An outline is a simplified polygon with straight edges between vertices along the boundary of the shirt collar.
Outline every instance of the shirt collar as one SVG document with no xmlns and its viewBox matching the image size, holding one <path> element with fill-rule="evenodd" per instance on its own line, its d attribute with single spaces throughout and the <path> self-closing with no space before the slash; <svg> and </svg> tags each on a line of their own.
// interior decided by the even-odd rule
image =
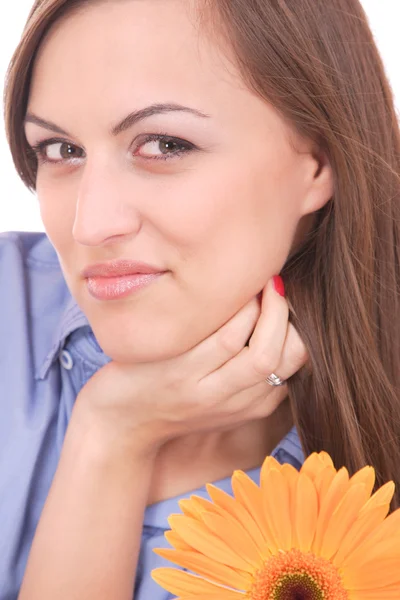
<svg viewBox="0 0 400 600">
<path fill-rule="evenodd" d="M 44 285 L 46 290 L 48 285 L 56 293 L 48 295 L 54 299 L 43 310 L 55 317 L 51 319 L 48 335 L 40 338 L 46 342 L 37 345 L 33 358 L 35 380 L 41 380 L 45 379 L 53 363 L 58 357 L 60 351 L 64 345 L 67 336 L 80 327 L 87 326 L 91 327 L 86 317 L 71 294 L 67 286 L 61 269 L 58 255 L 52 243 L 46 234 L 38 233 L 36 241 L 30 249 L 26 261 L 31 276 L 43 275 L 45 279 L 36 284 L 39 288 Z M 56 316 L 60 309 L 59 317 Z M 41 328 L 39 325 L 39 334 Z"/>
<path fill-rule="evenodd" d="M 46 349 L 45 356 L 38 361 L 38 365 L 35 371 L 35 379 L 45 379 L 53 363 L 58 357 L 60 351 L 63 347 L 66 339 L 72 332 L 81 327 L 90 325 L 86 317 L 72 296 L 70 296 L 62 313 L 58 324 L 51 338 L 51 346 Z"/>
<path fill-rule="evenodd" d="M 160 501 L 146 507 L 144 515 L 144 525 L 150 527 L 164 529 L 169 529 L 168 517 L 172 514 L 182 514 L 182 511 L 178 501 L 189 498 L 192 494 L 210 500 L 206 486 L 202 486 L 195 490 L 181 494 L 175 497 Z M 303 463 L 305 458 L 298 433 L 294 425 L 270 454 L 282 464 L 286 462 L 293 465 L 298 470 Z M 217 487 L 228 494 L 233 495 L 231 480 L 231 475 L 212 483 Z M 246 471 L 247 474 L 259 487 L 260 483 L 260 478 L 261 466 Z"/>
</svg>

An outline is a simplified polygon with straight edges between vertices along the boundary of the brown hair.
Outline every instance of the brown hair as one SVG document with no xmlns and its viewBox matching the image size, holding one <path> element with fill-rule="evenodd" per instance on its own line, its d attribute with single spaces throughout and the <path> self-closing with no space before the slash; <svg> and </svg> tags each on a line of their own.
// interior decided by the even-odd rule
<svg viewBox="0 0 400 600">
<path fill-rule="evenodd" d="M 294 417 L 305 452 L 324 450 L 330 453 L 337 467 L 345 465 L 351 473 L 367 464 L 374 465 L 379 485 L 390 479 L 400 483 L 400 132 L 392 92 L 364 12 L 358 0 L 204 0 L 205 11 L 201 13 L 208 26 L 222 32 L 233 50 L 245 80 L 252 89 L 273 105 L 300 135 L 316 141 L 325 152 L 334 173 L 334 193 L 332 198 L 316 215 L 315 225 L 296 254 L 289 258 L 282 272 L 291 305 L 291 319 L 308 348 L 311 368 L 302 368 L 288 383 Z M 30 190 L 35 188 L 36 160 L 28 149 L 23 126 L 33 62 L 41 40 L 52 24 L 68 11 L 84 6 L 88 0 L 37 0 L 32 10 L 20 43 L 11 61 L 5 93 L 5 114 L 7 135 L 18 173 Z M 400 507 L 400 485 L 391 507 Z"/>
</svg>

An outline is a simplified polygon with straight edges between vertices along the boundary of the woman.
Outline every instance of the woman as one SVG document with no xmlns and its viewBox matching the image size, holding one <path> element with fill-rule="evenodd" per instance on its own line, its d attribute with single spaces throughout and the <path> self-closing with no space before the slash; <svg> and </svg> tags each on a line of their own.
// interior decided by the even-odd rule
<svg viewBox="0 0 400 600">
<path fill-rule="evenodd" d="M 178 500 L 192 493 L 205 494 L 204 483 L 214 481 L 225 490 L 233 469 L 244 469 L 256 480 L 263 457 L 268 453 L 299 468 L 306 454 L 323 449 L 351 473 L 368 463 L 377 469 L 377 486 L 389 479 L 400 481 L 399 331 L 399 245 L 400 137 L 391 91 L 363 11 L 357 0 L 315 1 L 188 0 L 109 2 L 42 0 L 35 3 L 10 67 L 6 90 L 6 128 L 17 171 L 38 198 L 46 235 L 12 233 L 1 238 L 2 318 L 2 448 L 1 479 L 4 492 L 0 518 L 6 527 L 1 576 L 2 597 L 24 600 L 55 598 L 165 600 L 172 597 L 150 580 L 150 570 L 163 562 L 151 549 L 163 545 L 168 514 L 179 511 Z"/>
</svg>

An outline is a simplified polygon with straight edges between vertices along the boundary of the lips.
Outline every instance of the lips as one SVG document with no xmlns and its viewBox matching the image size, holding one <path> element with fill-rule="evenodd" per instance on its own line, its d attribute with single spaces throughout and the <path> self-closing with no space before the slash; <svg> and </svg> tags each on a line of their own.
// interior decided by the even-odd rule
<svg viewBox="0 0 400 600">
<path fill-rule="evenodd" d="M 147 287 L 158 279 L 163 276 L 163 273 L 158 273 L 152 274 L 148 273 L 142 274 L 136 273 L 131 275 L 108 277 L 88 277 L 86 280 L 86 285 L 89 292 L 92 296 L 98 300 L 115 300 L 123 298 L 137 292 L 145 287 Z"/>
<path fill-rule="evenodd" d="M 147 263 L 125 259 L 122 259 L 117 261 L 112 261 L 104 263 L 97 263 L 89 266 L 83 270 L 82 277 L 87 278 L 103 277 L 107 278 L 112 277 L 122 277 L 127 275 L 144 274 L 157 274 L 166 272 L 166 270 L 160 267 L 154 266 Z"/>
</svg>

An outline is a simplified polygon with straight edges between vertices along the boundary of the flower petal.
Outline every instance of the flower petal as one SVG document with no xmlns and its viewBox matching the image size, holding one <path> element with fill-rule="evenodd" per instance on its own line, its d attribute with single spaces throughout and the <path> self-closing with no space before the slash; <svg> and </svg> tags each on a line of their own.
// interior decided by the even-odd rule
<svg viewBox="0 0 400 600">
<path fill-rule="evenodd" d="M 360 512 L 360 516 L 367 512 L 372 508 L 379 505 L 387 505 L 389 509 L 395 490 L 394 482 L 390 481 L 377 490 L 371 497 L 365 505 Z"/>
<path fill-rule="evenodd" d="M 198 520 L 200 519 L 200 513 L 198 508 L 194 502 L 193 502 L 189 499 L 183 499 L 178 501 L 179 506 L 184 514 L 187 516 L 191 517 Z"/>
<path fill-rule="evenodd" d="M 357 519 L 341 542 L 340 547 L 333 561 L 338 568 L 345 562 L 352 552 L 371 536 L 377 527 L 382 524 L 389 512 L 391 502 L 394 492 L 394 484 L 390 482 L 377 490 L 377 491 L 366 503 L 361 509 Z"/>
<path fill-rule="evenodd" d="M 314 452 L 308 456 L 305 460 L 300 470 L 300 472 L 308 476 L 311 481 L 314 481 L 319 474 L 326 466 L 324 458 L 321 457 L 319 453 Z"/>
<path fill-rule="evenodd" d="M 243 506 L 256 520 L 262 532 L 266 545 L 270 552 L 277 552 L 277 547 L 273 539 L 272 533 L 269 528 L 264 510 L 262 495 L 262 491 L 247 474 L 237 469 L 232 477 L 232 486 L 236 500 L 243 505 Z"/>
<path fill-rule="evenodd" d="M 323 463 L 326 468 L 326 466 L 333 467 L 334 469 L 334 464 L 332 459 L 330 455 L 326 452 L 325 451 L 321 451 L 319 454 L 320 459 Z"/>
<path fill-rule="evenodd" d="M 253 566 L 254 569 L 259 569 L 262 565 L 262 559 L 256 545 L 243 527 L 233 520 L 229 521 L 219 516 L 209 512 L 204 512 L 202 516 L 204 522 L 211 532 L 218 537 L 232 548 L 240 549 L 240 556 Z"/>
<path fill-rule="evenodd" d="M 380 542 L 390 543 L 394 539 L 400 538 L 398 534 L 400 527 L 400 508 L 392 513 L 377 527 L 374 530 L 351 554 L 346 561 L 346 564 L 357 564 L 365 557 L 370 555 L 375 549 Z"/>
<path fill-rule="evenodd" d="M 350 485 L 358 484 L 361 483 L 365 485 L 367 492 L 369 498 L 372 493 L 375 483 L 376 476 L 374 468 L 370 466 L 366 466 L 354 474 L 350 479 Z"/>
<path fill-rule="evenodd" d="M 318 514 L 318 499 L 316 490 L 314 484 L 307 475 L 302 472 L 298 476 L 297 485 L 296 496 L 294 504 L 295 506 L 295 519 L 293 523 L 297 538 L 298 547 L 301 551 L 306 552 L 310 550 L 314 537 L 316 529 Z"/>
<path fill-rule="evenodd" d="M 193 494 L 190 498 L 190 502 L 193 503 L 200 516 L 201 521 L 201 514 L 204 510 L 209 512 L 213 512 L 213 511 L 217 514 L 221 514 L 220 508 L 216 504 L 205 498 Z"/>
<path fill-rule="evenodd" d="M 288 484 L 289 489 L 290 513 L 289 517 L 291 521 L 292 525 L 292 547 L 298 547 L 298 540 L 297 533 L 295 525 L 296 521 L 296 506 L 297 484 L 299 477 L 299 472 L 293 466 L 288 463 L 284 463 L 282 467 L 281 471 L 286 480 Z"/>
<path fill-rule="evenodd" d="M 287 481 L 288 481 L 290 490 L 293 491 L 293 500 L 295 497 L 297 483 L 300 473 L 299 471 L 289 463 L 284 463 L 281 468 L 281 472 Z"/>
<path fill-rule="evenodd" d="M 340 568 L 350 556 L 353 551 L 370 535 L 377 526 L 383 522 L 389 511 L 389 506 L 375 506 L 369 511 L 361 515 L 361 512 L 358 518 L 348 531 L 341 543 L 337 553 L 332 560 L 333 564 L 338 568 Z"/>
<path fill-rule="evenodd" d="M 267 456 L 264 461 L 261 467 L 260 472 L 260 486 L 263 491 L 264 485 L 264 481 L 266 476 L 270 470 L 271 469 L 275 469 L 279 471 L 281 470 L 282 466 L 275 458 L 271 456 Z"/>
<path fill-rule="evenodd" d="M 245 596 L 239 592 L 230 592 L 230 596 L 228 591 L 224 593 L 223 600 L 245 600 Z M 218 594 L 208 594 L 203 600 L 221 600 L 221 596 Z M 200 600 L 198 595 L 195 596 L 191 595 L 189 596 L 181 596 L 175 600 Z"/>
<path fill-rule="evenodd" d="M 183 541 L 183 540 L 175 531 L 169 530 L 165 532 L 164 536 L 169 543 L 175 548 L 178 550 L 193 550 L 193 549 L 190 545 Z"/>
<path fill-rule="evenodd" d="M 217 514 L 226 518 L 233 518 L 229 514 L 224 511 L 218 506 L 206 499 L 195 495 L 190 496 L 190 502 L 192 506 L 192 510 L 197 512 L 197 521 L 203 522 L 202 516 L 204 512 L 211 512 Z"/>
<path fill-rule="evenodd" d="M 328 560 L 332 558 L 338 550 L 343 539 L 348 531 L 357 519 L 360 509 L 366 502 L 369 496 L 368 491 L 363 483 L 357 483 L 350 487 L 335 509 L 328 523 L 322 542 L 320 550 L 320 555 Z"/>
<path fill-rule="evenodd" d="M 368 590 L 371 591 L 382 587 L 383 580 L 389 586 L 398 587 L 400 598 L 400 557 L 392 559 L 386 559 L 362 565 L 356 563 L 351 566 L 341 569 L 341 573 L 345 588 L 349 590 L 363 592 Z M 360 594 L 360 599 L 364 600 L 364 596 Z M 380 600 L 380 596 L 376 595 L 377 600 Z"/>
<path fill-rule="evenodd" d="M 314 541 L 312 545 L 312 550 L 315 554 L 319 555 L 327 527 L 334 511 L 346 492 L 349 486 L 349 476 L 346 468 L 342 467 L 335 475 L 321 503 Z M 329 468 L 328 466 L 321 474 L 325 473 Z"/>
<path fill-rule="evenodd" d="M 160 548 L 153 550 L 156 554 L 182 567 L 186 568 L 211 581 L 241 590 L 246 590 L 250 589 L 252 582 L 252 576 L 248 574 L 218 563 L 210 558 L 199 553 L 195 552 L 186 552 Z"/>
<path fill-rule="evenodd" d="M 394 587 L 382 588 L 370 590 L 354 591 L 348 591 L 348 600 L 399 600 L 399 586 L 395 585 Z"/>
<path fill-rule="evenodd" d="M 218 595 L 221 600 L 230 600 L 242 597 L 244 595 L 207 581 L 201 577 L 196 576 L 174 568 L 158 568 L 151 571 L 151 575 L 153 580 L 171 593 L 180 596 L 191 596 L 204 599 L 210 594 Z"/>
<path fill-rule="evenodd" d="M 250 564 L 237 552 L 215 535 L 209 532 L 207 528 L 201 523 L 189 517 L 178 515 L 171 515 L 168 520 L 172 529 L 178 533 L 181 538 L 193 548 L 216 561 L 247 572 L 252 572 L 253 568 L 251 562 Z"/>
<path fill-rule="evenodd" d="M 289 485 L 281 471 L 272 468 L 266 472 L 265 476 L 263 494 L 263 503 L 267 522 L 279 550 L 290 550 L 292 542 L 292 526 L 290 516 L 290 506 Z"/>
<path fill-rule="evenodd" d="M 314 481 L 317 492 L 319 499 L 319 508 L 320 508 L 331 485 L 337 473 L 337 471 L 333 467 L 327 466 L 318 474 Z"/>
<path fill-rule="evenodd" d="M 218 508 L 219 515 L 230 515 L 242 525 L 255 542 L 260 552 L 265 551 L 266 541 L 262 531 L 262 526 L 257 520 L 259 511 L 259 506 L 261 506 L 261 496 L 259 488 L 257 487 L 258 493 L 258 501 L 254 502 L 250 500 L 251 508 L 251 513 L 247 510 L 244 505 L 230 495 L 211 484 L 207 484 L 207 490 L 213 501 L 213 506 Z M 249 497 L 253 494 L 249 488 Z M 248 483 L 244 481 L 244 486 Z M 244 494 L 239 494 L 241 498 Z"/>
<path fill-rule="evenodd" d="M 399 575 L 399 582 L 400 580 L 400 536 L 396 535 L 396 533 L 392 533 L 392 536 L 381 541 L 372 547 L 365 553 L 361 553 L 359 550 L 355 551 L 342 568 L 355 569 L 353 568 L 363 567 L 375 569 L 378 562 L 383 562 L 387 560 L 398 559 Z"/>
</svg>

